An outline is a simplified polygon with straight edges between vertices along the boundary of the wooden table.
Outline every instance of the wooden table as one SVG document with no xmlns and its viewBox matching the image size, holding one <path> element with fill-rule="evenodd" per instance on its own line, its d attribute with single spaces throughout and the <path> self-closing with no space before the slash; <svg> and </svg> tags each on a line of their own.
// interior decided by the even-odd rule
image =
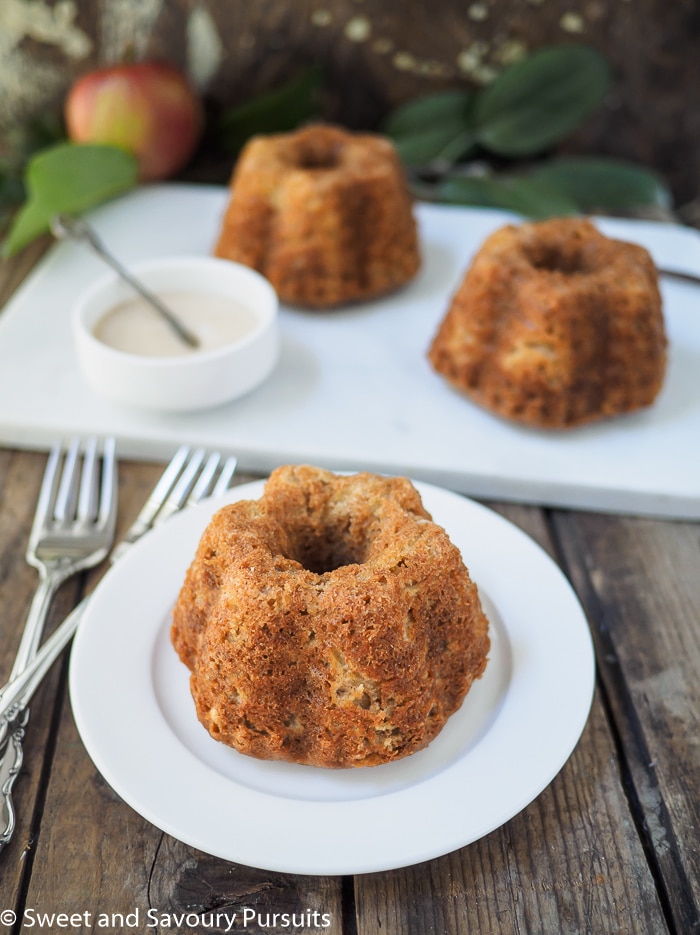
<svg viewBox="0 0 700 935">
<path fill-rule="evenodd" d="M 199 852 L 160 832 L 119 799 L 92 765 L 76 732 L 66 691 L 67 658 L 56 665 L 33 702 L 22 773 L 14 791 L 19 823 L 14 839 L 0 855 L 0 932 L 36 931 L 198 933 L 227 931 L 223 915 L 237 913 L 234 932 L 325 932 L 338 935 L 423 935 L 427 933 L 593 935 L 700 932 L 700 524 L 491 504 L 548 549 L 572 582 L 588 615 L 596 649 L 598 678 L 590 719 L 575 752 L 548 788 L 515 818 L 476 843 L 427 863 L 389 872 L 340 878 L 285 875 L 228 863 Z M 45 454 L 0 449 L 0 680 L 7 677 L 36 581 L 36 573 L 24 563 L 24 553 L 46 458 Z M 130 524 L 161 471 L 157 464 L 120 463 L 120 533 Z M 101 575 L 102 569 L 64 585 L 54 605 L 50 625 L 57 623 Z M 0 269 L 0 305 L 35 260 L 39 247 Z M 343 828 L 338 828 L 338 848 L 342 848 Z M 52 924 L 38 914 L 55 914 Z"/>
</svg>

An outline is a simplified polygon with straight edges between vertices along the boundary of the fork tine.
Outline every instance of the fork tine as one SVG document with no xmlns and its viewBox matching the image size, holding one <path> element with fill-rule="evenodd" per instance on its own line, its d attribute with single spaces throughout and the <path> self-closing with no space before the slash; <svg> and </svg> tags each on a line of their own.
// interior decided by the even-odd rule
<svg viewBox="0 0 700 935">
<path fill-rule="evenodd" d="M 208 457 L 189 495 L 186 505 L 191 505 L 197 503 L 208 493 L 221 458 L 220 452 L 212 452 Z"/>
<path fill-rule="evenodd" d="M 157 519 L 159 523 L 181 509 L 185 503 L 206 455 L 205 449 L 199 448 L 193 452 L 174 486 L 158 514 Z"/>
<path fill-rule="evenodd" d="M 138 518 L 141 527 L 149 528 L 160 509 L 179 476 L 190 450 L 188 446 L 182 445 L 176 452 L 165 471 L 154 488 Z"/>
<path fill-rule="evenodd" d="M 211 452 L 207 457 L 204 449 L 196 449 L 173 490 L 154 519 L 153 526 L 159 525 L 179 510 L 196 504 L 209 495 L 219 495 L 227 490 L 237 465 L 237 459 L 233 456 L 227 457 L 220 469 L 218 477 L 214 483 L 222 456 L 219 452 Z"/>
<path fill-rule="evenodd" d="M 98 525 L 114 528 L 116 521 L 117 476 L 116 465 L 116 443 L 115 438 L 111 436 L 105 439 L 102 454 L 102 476 L 100 488 L 100 498 L 98 512 Z"/>
<path fill-rule="evenodd" d="M 237 465 L 237 460 L 235 456 L 229 456 L 224 462 L 215 481 L 216 474 L 223 456 L 218 452 L 211 452 L 187 500 L 185 506 L 197 504 L 207 495 L 217 496 L 224 493 L 228 488 Z"/>
<path fill-rule="evenodd" d="M 77 473 L 80 439 L 76 437 L 71 440 L 65 459 L 54 510 L 54 519 L 56 523 L 63 524 L 71 520 L 75 507 L 75 502 L 77 494 Z"/>
<path fill-rule="evenodd" d="M 225 461 L 213 490 L 213 496 L 217 496 L 221 495 L 227 491 L 230 485 L 231 480 L 237 468 L 237 458 L 233 455 L 228 457 Z"/>
<path fill-rule="evenodd" d="M 61 443 L 57 442 L 51 449 L 45 469 L 30 536 L 30 541 L 34 539 L 36 535 L 44 525 L 52 509 L 56 493 L 58 478 L 58 469 L 62 448 Z"/>
<path fill-rule="evenodd" d="M 177 450 L 137 518 L 132 524 L 121 542 L 113 550 L 109 561 L 113 563 L 151 528 L 157 526 L 184 507 L 198 501 L 207 495 L 221 458 L 218 453 L 212 451 L 207 458 L 205 449 L 199 448 L 191 453 L 188 446 L 183 445 Z M 235 457 L 231 456 L 225 460 L 213 493 L 221 493 L 227 489 L 237 464 Z"/>
<path fill-rule="evenodd" d="M 77 519 L 83 522 L 87 522 L 95 517 L 97 510 L 97 477 L 96 473 L 97 441 L 96 436 L 90 436 L 86 442 L 83 458 L 83 466 L 78 497 L 77 510 Z"/>
<path fill-rule="evenodd" d="M 112 551 L 109 562 L 113 563 L 125 553 L 130 547 L 135 542 L 153 527 L 162 510 L 163 505 L 176 482 L 189 455 L 190 449 L 188 445 L 183 445 L 178 448 L 150 494 L 138 515 L 126 532 L 123 538 Z"/>
</svg>

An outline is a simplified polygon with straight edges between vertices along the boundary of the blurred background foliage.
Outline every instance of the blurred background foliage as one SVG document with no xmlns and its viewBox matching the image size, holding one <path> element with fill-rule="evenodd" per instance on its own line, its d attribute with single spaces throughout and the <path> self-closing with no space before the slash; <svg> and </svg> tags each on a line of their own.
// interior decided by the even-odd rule
<svg viewBox="0 0 700 935">
<path fill-rule="evenodd" d="M 61 106 L 69 85 L 82 73 L 126 58 L 168 60 L 187 73 L 207 105 L 207 130 L 199 154 L 182 177 L 187 180 L 226 183 L 239 148 L 252 133 L 290 129 L 310 119 L 328 119 L 353 129 L 385 132 L 396 141 L 416 196 L 436 201 L 504 207 L 532 217 L 596 210 L 699 222 L 700 111 L 694 103 L 700 76 L 700 9 L 697 4 L 659 0 L 443 0 L 429 5 L 420 0 L 300 0 L 296 2 L 224 0 L 66 0 L 58 5 L 46 0 L 3 0 L 0 8 L 0 224 L 8 219 L 27 196 L 25 171 L 33 155 L 62 140 Z"/>
</svg>

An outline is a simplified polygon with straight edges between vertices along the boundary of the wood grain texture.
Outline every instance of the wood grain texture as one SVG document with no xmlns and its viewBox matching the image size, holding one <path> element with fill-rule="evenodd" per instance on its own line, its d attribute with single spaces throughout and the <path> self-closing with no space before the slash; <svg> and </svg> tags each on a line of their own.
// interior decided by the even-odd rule
<svg viewBox="0 0 700 935">
<path fill-rule="evenodd" d="M 148 882 L 150 870 L 160 842 L 160 833 L 121 801 L 97 772 L 86 754 L 73 723 L 68 704 L 64 703 L 63 716 L 57 738 L 57 747 L 51 770 L 41 828 L 36 845 L 33 870 L 24 905 L 42 912 L 91 913 L 127 913 L 138 908 L 144 911 L 148 904 Z M 76 931 L 92 931 L 91 927 L 85 924 Z"/>
<path fill-rule="evenodd" d="M 171 912 L 180 912 L 188 906 L 205 915 L 217 910 L 236 915 L 237 922 L 231 931 L 246 931 L 259 935 L 271 931 L 323 931 L 333 935 L 341 935 L 343 928 L 341 882 L 337 877 L 306 877 L 268 872 L 222 861 L 199 852 L 170 838 L 164 838 L 151 874 L 150 895 L 153 902 Z M 261 816 L 261 834 L 265 833 L 264 816 Z M 191 930 L 183 927 L 182 935 Z"/>
<path fill-rule="evenodd" d="M 700 746 L 697 728 L 700 697 L 697 674 L 700 669 L 700 586 L 700 524 L 599 516 L 583 514 L 557 514 L 555 524 L 565 558 L 594 625 L 599 671 L 626 760 L 632 801 L 638 822 L 661 877 L 661 889 L 678 933 L 700 931 L 700 851 L 697 844 L 700 825 Z"/>
<path fill-rule="evenodd" d="M 630 834 L 627 800 L 615 763 L 614 749 L 603 707 L 597 697 L 584 735 L 566 766 L 539 798 L 508 823 L 481 840 L 447 856 L 403 870 L 355 878 L 358 935 L 419 935 L 429 932 L 459 935 L 510 935 L 514 933 L 555 932 L 564 935 L 596 935 L 613 931 L 619 935 L 661 935 L 668 931 L 641 843 Z M 465 788 L 465 808 L 478 808 Z M 411 818 L 420 834 L 420 815 Z"/>
<path fill-rule="evenodd" d="M 0 683 L 4 683 L 9 675 L 32 598 L 38 582 L 37 572 L 26 563 L 24 556 L 46 461 L 44 454 L 1 451 L 0 456 L 0 606 L 2 610 L 2 621 L 0 625 Z M 54 711 L 57 700 L 60 696 L 60 667 L 55 667 L 37 693 L 32 703 L 23 746 L 24 762 L 14 786 L 13 796 L 17 825 L 13 838 L 0 855 L 0 907 L 12 907 L 25 878 L 30 870 L 43 801 L 45 780 L 45 751 L 52 746 Z M 80 578 L 66 582 L 57 594 L 45 625 L 48 633 L 68 612 L 80 595 Z"/>
</svg>

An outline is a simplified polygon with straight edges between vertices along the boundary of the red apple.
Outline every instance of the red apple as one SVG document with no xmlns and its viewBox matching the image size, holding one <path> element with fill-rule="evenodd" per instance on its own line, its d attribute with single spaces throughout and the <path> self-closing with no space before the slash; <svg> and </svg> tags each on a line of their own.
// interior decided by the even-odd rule
<svg viewBox="0 0 700 935">
<path fill-rule="evenodd" d="M 65 118 L 69 137 L 73 142 L 112 144 L 132 152 L 138 160 L 141 181 L 170 178 L 189 161 L 198 143 L 203 125 L 202 103 L 181 72 L 167 63 L 142 62 L 107 67 L 84 75 L 71 88 L 65 101 Z"/>
</svg>

